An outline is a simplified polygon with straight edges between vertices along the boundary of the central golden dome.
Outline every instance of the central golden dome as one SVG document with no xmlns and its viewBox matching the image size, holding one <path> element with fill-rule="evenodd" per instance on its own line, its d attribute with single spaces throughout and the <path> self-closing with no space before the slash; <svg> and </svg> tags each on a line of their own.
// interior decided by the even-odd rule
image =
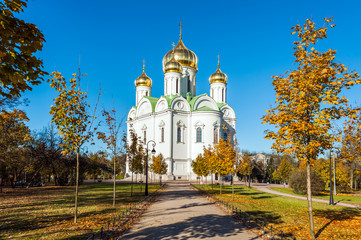
<svg viewBox="0 0 361 240">
<path fill-rule="evenodd" d="M 174 49 L 174 53 L 173 54 L 173 50 L 168 51 L 166 55 L 164 56 L 163 61 L 163 71 L 165 68 L 166 64 L 172 60 L 174 54 L 174 59 L 182 65 L 185 66 L 191 67 L 197 69 L 198 63 L 198 59 L 195 53 L 192 51 L 186 48 L 182 41 L 181 37 L 178 43 L 175 47 Z"/>
</svg>

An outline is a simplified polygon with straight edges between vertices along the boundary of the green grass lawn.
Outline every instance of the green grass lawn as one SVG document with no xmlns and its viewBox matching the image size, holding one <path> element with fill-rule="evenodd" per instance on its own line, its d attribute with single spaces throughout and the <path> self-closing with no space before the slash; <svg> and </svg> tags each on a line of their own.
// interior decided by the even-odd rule
<svg viewBox="0 0 361 240">
<path fill-rule="evenodd" d="M 113 187 L 112 183 L 89 183 L 80 185 L 79 194 L 78 221 L 77 225 L 73 223 L 74 206 L 74 187 L 70 187 L 50 186 L 25 189 L 27 188 L 4 188 L 4 193 L 0 193 L 0 239 L 4 239 L 8 238 L 15 239 L 83 239 L 90 235 L 90 233 L 98 230 L 112 219 L 118 215 L 132 204 L 140 200 L 144 197 L 144 183 L 140 192 L 140 184 L 134 185 L 134 192 L 133 197 L 130 197 L 130 184 L 117 184 L 117 203 L 114 209 L 112 205 Z M 155 191 L 160 185 L 150 185 L 149 186 L 149 192 Z"/>
<path fill-rule="evenodd" d="M 356 205 L 361 206 L 361 196 L 358 196 L 350 194 L 339 193 L 339 194 L 335 196 L 336 195 L 333 196 L 334 200 L 334 202 L 338 202 L 352 204 Z M 302 195 L 302 194 L 295 194 L 291 188 L 279 188 L 273 187 L 270 189 L 284 193 L 300 196 L 306 196 L 306 194 Z M 329 200 L 329 193 L 324 192 L 319 195 L 315 196 L 312 197 L 322 199 Z"/>
<path fill-rule="evenodd" d="M 227 185 L 222 187 L 224 191 L 221 198 L 219 194 L 219 186 L 214 186 L 214 191 L 210 190 L 207 191 L 215 195 L 219 198 L 227 201 L 233 204 L 237 207 L 257 218 L 262 220 L 269 224 L 273 225 L 278 229 L 283 231 L 287 234 L 295 236 L 298 239 L 310 239 L 309 232 L 307 201 L 298 199 L 261 192 L 255 189 L 242 186 L 235 186 L 235 197 L 232 202 L 231 186 Z M 317 239 L 360 239 L 361 233 L 361 211 L 356 209 L 337 206 L 329 206 L 328 204 L 313 202 L 313 210 Z"/>
</svg>

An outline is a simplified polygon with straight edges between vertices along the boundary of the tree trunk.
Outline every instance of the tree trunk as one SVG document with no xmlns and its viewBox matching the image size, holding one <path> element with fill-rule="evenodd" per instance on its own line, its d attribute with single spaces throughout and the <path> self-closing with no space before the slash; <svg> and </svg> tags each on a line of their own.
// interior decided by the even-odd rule
<svg viewBox="0 0 361 240">
<path fill-rule="evenodd" d="M 116 157 L 114 153 L 113 164 L 113 169 L 114 167 L 113 174 L 113 207 L 115 207 L 116 197 Z"/>
<path fill-rule="evenodd" d="M 140 187 L 140 192 L 142 192 L 142 186 L 143 178 L 143 174 L 141 174 Z"/>
<path fill-rule="evenodd" d="M 78 202 L 79 180 L 79 150 L 78 148 L 77 155 L 76 172 L 76 184 L 75 201 L 75 208 L 74 219 L 74 223 L 77 223 L 77 216 Z"/>
<path fill-rule="evenodd" d="M 336 169 L 335 161 L 335 157 L 333 157 L 333 180 L 334 178 L 333 182 L 334 192 L 333 190 L 335 196 L 336 194 L 337 196 L 336 187 L 336 172 L 335 167 Z"/>
<path fill-rule="evenodd" d="M 231 176 L 232 180 L 231 179 L 232 186 L 232 202 L 234 199 L 234 186 L 233 175 Z"/>
<path fill-rule="evenodd" d="M 212 190 L 213 192 L 213 174 L 211 174 L 211 180 Z"/>
<path fill-rule="evenodd" d="M 312 207 L 312 200 L 311 183 L 311 169 L 310 162 L 307 162 L 307 192 L 308 208 L 309 216 L 310 232 L 312 239 L 315 239 L 314 225 Z"/>
<path fill-rule="evenodd" d="M 222 177 L 223 176 L 219 175 L 220 179 L 219 178 L 220 186 L 220 196 L 222 196 Z"/>
<path fill-rule="evenodd" d="M 206 192 L 208 190 L 207 177 L 206 175 L 205 179 L 206 185 Z"/>
<path fill-rule="evenodd" d="M 132 171 L 132 175 L 131 186 L 131 198 L 133 194 L 133 173 Z"/>
<path fill-rule="evenodd" d="M 350 168 L 351 174 L 350 175 L 351 177 L 350 181 L 351 191 L 353 190 L 353 184 L 354 178 L 353 174 L 354 176 L 353 172 L 354 174 L 353 164 L 351 162 Z"/>
</svg>

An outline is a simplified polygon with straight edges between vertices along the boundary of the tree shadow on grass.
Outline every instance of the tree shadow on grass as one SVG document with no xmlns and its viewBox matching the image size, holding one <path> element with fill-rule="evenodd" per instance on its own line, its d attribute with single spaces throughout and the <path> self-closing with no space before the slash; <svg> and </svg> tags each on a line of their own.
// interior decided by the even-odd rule
<svg viewBox="0 0 361 240">
<path fill-rule="evenodd" d="M 326 218 L 330 221 L 320 228 L 316 234 L 316 239 L 334 220 L 343 221 L 351 219 L 357 216 L 361 216 L 361 211 L 359 210 L 352 209 L 348 208 L 344 208 L 341 210 L 318 210 L 320 209 L 314 210 L 314 216 L 322 218 Z"/>
<path fill-rule="evenodd" d="M 255 199 L 263 199 L 274 198 L 272 196 L 266 195 L 265 196 L 261 196 L 253 197 L 253 196 L 250 198 Z"/>
<path fill-rule="evenodd" d="M 244 212 L 255 218 L 264 222 L 266 223 L 264 224 L 278 224 L 283 223 L 283 220 L 282 220 L 280 215 L 273 213 L 275 212 L 261 211 L 248 211 Z"/>
</svg>

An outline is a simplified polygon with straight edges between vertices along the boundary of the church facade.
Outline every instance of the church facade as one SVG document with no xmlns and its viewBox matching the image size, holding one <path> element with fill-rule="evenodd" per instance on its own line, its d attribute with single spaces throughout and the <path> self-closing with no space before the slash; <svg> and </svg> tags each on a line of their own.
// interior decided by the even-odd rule
<svg viewBox="0 0 361 240">
<path fill-rule="evenodd" d="M 146 75 L 144 67 L 143 72 L 135 81 L 136 95 L 136 105 L 131 108 L 127 117 L 127 132 L 129 145 L 131 131 L 135 133 L 145 145 L 151 140 L 156 142 L 156 154 L 162 153 L 168 166 L 168 172 L 162 179 L 177 180 L 192 180 L 197 178 L 192 170 L 191 163 L 198 155 L 203 152 L 203 148 L 217 144 L 220 138 L 234 138 L 236 119 L 235 111 L 227 104 L 227 75 L 220 70 L 219 63 L 216 72 L 209 77 L 210 87 L 210 94 L 196 95 L 196 74 L 198 70 L 198 59 L 194 52 L 186 48 L 182 40 L 182 33 L 180 37 L 178 44 L 163 57 L 164 85 L 164 95 L 157 97 L 151 96 L 152 79 Z M 128 161 L 126 167 L 126 173 L 130 174 Z M 153 144 L 149 144 L 150 151 Z"/>
</svg>

